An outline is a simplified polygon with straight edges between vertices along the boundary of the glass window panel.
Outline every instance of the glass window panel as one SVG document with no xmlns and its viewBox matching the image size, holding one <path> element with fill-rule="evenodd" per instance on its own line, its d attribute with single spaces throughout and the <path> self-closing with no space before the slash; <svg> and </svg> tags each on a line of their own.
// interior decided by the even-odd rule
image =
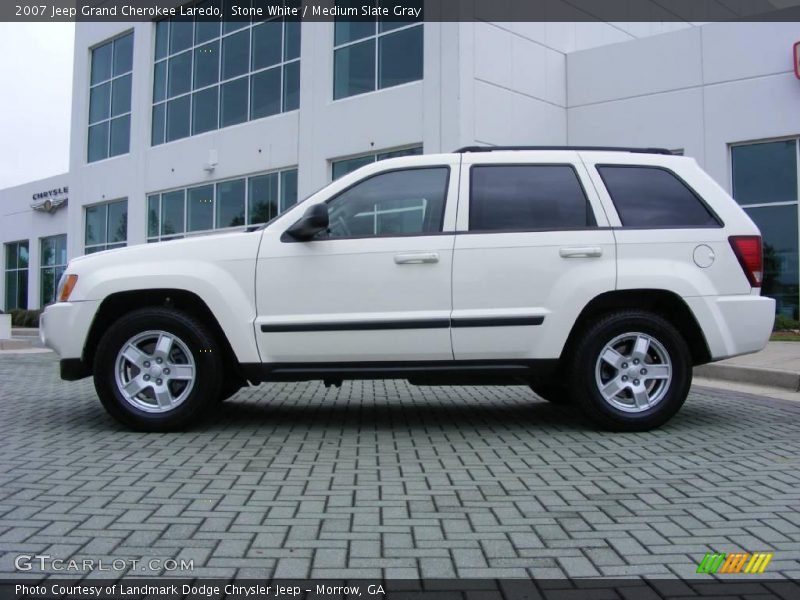
<svg viewBox="0 0 800 600">
<path fill-rule="evenodd" d="M 214 189 L 213 184 L 199 187 L 188 189 L 188 231 L 201 231 L 213 229 Z"/>
<path fill-rule="evenodd" d="M 56 238 L 55 248 L 56 264 L 59 265 L 67 265 L 67 254 L 66 235 L 61 235 Z"/>
<path fill-rule="evenodd" d="M 55 265 L 55 241 L 51 238 L 42 238 L 40 247 L 41 249 L 40 265 L 45 266 L 51 266 Z"/>
<path fill-rule="evenodd" d="M 798 275 L 800 268 L 798 264 L 798 205 L 783 205 L 779 206 L 758 207 L 745 209 L 762 233 L 764 268 L 762 294 L 777 299 L 777 313 L 798 320 L 798 299 L 800 292 L 798 285 Z"/>
<path fill-rule="evenodd" d="M 376 27 L 375 20 L 355 21 L 348 21 L 335 19 L 334 44 L 338 45 L 358 40 L 376 34 Z M 358 8 L 363 2 L 353 0 L 346 2 L 339 0 L 335 5 L 346 7 L 354 7 Z"/>
<path fill-rule="evenodd" d="M 195 43 L 199 44 L 219 36 L 220 34 L 221 23 L 218 21 L 210 21 L 198 20 L 195 25 Z M 218 0 L 206 0 L 198 4 L 200 7 L 205 8 L 221 7 L 221 2 Z"/>
<path fill-rule="evenodd" d="M 733 196 L 739 203 L 745 205 L 750 204 L 798 200 L 796 140 L 782 141 L 731 147 L 733 186 Z"/>
<path fill-rule="evenodd" d="M 284 55 L 284 60 L 291 60 L 300 57 L 301 30 L 301 23 L 296 20 L 287 20 L 285 24 Z"/>
<path fill-rule="evenodd" d="M 132 69 L 133 47 L 133 34 L 128 34 L 114 41 L 113 72 L 115 76 L 130 72 Z"/>
<path fill-rule="evenodd" d="M 156 194 L 148 197 L 148 226 L 147 233 L 148 237 L 155 237 L 159 235 L 159 226 L 160 218 L 159 220 L 160 209 L 159 204 L 160 196 Z"/>
<path fill-rule="evenodd" d="M 283 100 L 284 104 L 283 111 L 291 111 L 299 108 L 300 92 L 300 61 L 295 61 L 284 65 Z"/>
<path fill-rule="evenodd" d="M 41 295 L 40 300 L 41 306 L 44 306 L 52 302 L 53 302 L 55 294 L 55 269 L 46 268 L 41 270 Z"/>
<path fill-rule="evenodd" d="M 278 175 L 273 173 L 264 176 L 252 177 L 249 180 L 249 189 L 248 202 L 249 208 L 248 223 L 252 224 L 257 223 L 265 223 L 277 215 L 279 211 L 278 184 Z"/>
<path fill-rule="evenodd" d="M 229 181 L 217 184 L 217 221 L 216 226 L 220 228 L 245 225 L 245 179 L 238 179 L 240 180 Z"/>
<path fill-rule="evenodd" d="M 232 78 L 247 72 L 250 63 L 249 48 L 249 29 L 224 38 L 223 39 L 222 66 L 222 78 L 227 79 Z"/>
<path fill-rule="evenodd" d="M 184 96 L 177 99 L 169 101 L 167 105 L 166 132 L 166 141 L 171 141 L 189 136 L 190 126 L 189 118 L 190 110 L 190 96 Z"/>
<path fill-rule="evenodd" d="M 282 28 L 283 26 L 281 20 L 274 20 L 265 22 L 253 28 L 252 63 L 252 69 L 256 70 L 277 64 L 281 61 Z"/>
<path fill-rule="evenodd" d="M 89 123 L 94 123 L 108 118 L 110 113 L 110 106 L 111 82 L 91 88 L 90 93 Z"/>
<path fill-rule="evenodd" d="M 114 79 L 112 83 L 112 92 L 111 107 L 112 117 L 131 112 L 131 74 Z"/>
<path fill-rule="evenodd" d="M 192 135 L 197 134 L 212 130 L 217 129 L 218 125 L 218 98 L 219 88 L 215 86 L 193 94 L 192 121 Z"/>
<path fill-rule="evenodd" d="M 405 21 L 393 20 L 385 21 L 379 20 L 378 25 L 380 32 L 385 32 L 409 25 L 416 21 L 414 20 Z M 404 0 L 403 7 L 424 9 L 423 4 L 423 0 L 418 0 L 414 1 L 410 0 Z M 391 16 L 395 4 L 393 0 L 378 0 L 378 4 L 383 8 L 388 8 Z M 415 20 L 418 22 L 422 20 L 422 18 Z M 424 12 L 419 14 L 424 16 Z"/>
<path fill-rule="evenodd" d="M 336 50 L 334 58 L 334 98 L 338 99 L 375 90 L 375 38 Z"/>
<path fill-rule="evenodd" d="M 164 143 L 165 129 L 165 111 L 166 104 L 160 104 L 153 107 L 152 116 L 152 145 L 156 145 Z"/>
<path fill-rule="evenodd" d="M 125 242 L 127 239 L 127 201 L 112 202 L 108 206 L 108 243 Z"/>
<path fill-rule="evenodd" d="M 111 78 L 112 43 L 108 43 L 96 48 L 92 51 L 91 82 L 92 85 Z"/>
<path fill-rule="evenodd" d="M 118 156 L 129 152 L 130 134 L 130 114 L 125 116 L 116 118 L 111 121 L 111 130 L 109 156 Z"/>
<path fill-rule="evenodd" d="M 86 207 L 85 212 L 85 245 L 91 245 L 102 244 L 107 241 L 106 234 L 106 227 L 107 205 L 99 205 Z"/>
<path fill-rule="evenodd" d="M 153 100 L 155 102 L 166 99 L 167 64 L 167 61 L 162 61 L 155 64 L 154 71 L 154 77 Z"/>
<path fill-rule="evenodd" d="M 368 156 L 360 157 L 335 161 L 332 165 L 332 179 L 335 180 L 361 167 L 375 162 L 375 155 L 370 155 Z"/>
<path fill-rule="evenodd" d="M 422 79 L 423 75 L 423 28 L 422 25 L 379 37 L 379 61 L 378 88 L 384 88 Z"/>
<path fill-rule="evenodd" d="M 180 190 L 175 192 L 163 193 L 161 199 L 161 228 L 160 232 L 162 236 L 170 235 L 184 232 L 184 191 Z"/>
<path fill-rule="evenodd" d="M 17 271 L 17 293 L 16 308 L 27 309 L 28 305 L 27 297 L 28 295 L 28 271 L 26 270 Z"/>
<path fill-rule="evenodd" d="M 169 59 L 168 92 L 169 97 L 173 97 L 188 92 L 191 88 L 191 52 L 187 52 Z"/>
<path fill-rule="evenodd" d="M 223 21 L 223 33 L 229 33 L 247 26 L 248 22 L 245 20 L 240 21 Z M 231 14 L 231 9 L 232 5 L 247 6 L 250 4 L 247 0 L 243 1 L 239 0 L 226 0 L 223 15 Z"/>
<path fill-rule="evenodd" d="M 17 308 L 17 271 L 5 272 L 5 286 L 6 290 L 5 301 L 5 309 L 8 311 Z"/>
<path fill-rule="evenodd" d="M 156 23 L 156 33 L 155 56 L 157 60 L 166 56 L 168 52 L 169 20 L 165 19 Z"/>
<path fill-rule="evenodd" d="M 245 77 L 227 83 L 222 86 L 221 93 L 220 127 L 224 127 L 246 121 L 248 115 L 247 111 L 248 99 L 248 82 L 249 78 Z"/>
<path fill-rule="evenodd" d="M 404 149 L 381 153 L 376 156 L 378 161 L 391 158 L 395 158 L 407 156 L 413 156 L 422 154 L 422 147 L 420 146 Z"/>
<path fill-rule="evenodd" d="M 647 167 L 601 166 L 597 168 L 612 199 L 623 226 L 636 227 L 719 227 L 718 222 L 692 190 L 672 173 L 664 169 Z"/>
<path fill-rule="evenodd" d="M 28 242 L 19 242 L 18 245 L 18 269 L 24 269 L 28 267 L 29 261 Z"/>
<path fill-rule="evenodd" d="M 190 20 L 171 20 L 170 33 L 170 55 L 179 52 L 191 46 L 193 41 L 193 22 Z"/>
<path fill-rule="evenodd" d="M 281 112 L 281 67 L 271 69 L 260 72 L 252 76 L 251 92 L 252 96 L 251 101 L 251 119 L 255 119 L 275 114 Z"/>
<path fill-rule="evenodd" d="M 199 47 L 194 50 L 194 81 L 193 86 L 195 90 L 218 82 L 219 78 L 219 40 Z"/>
<path fill-rule="evenodd" d="M 88 140 L 88 161 L 91 162 L 103 159 L 108 157 L 108 146 L 109 122 L 107 121 L 96 125 L 89 127 Z"/>
<path fill-rule="evenodd" d="M 437 232 L 441 230 L 448 172 L 446 167 L 411 169 L 380 174 L 363 181 L 344 191 L 329 202 L 330 218 L 330 237 L 343 237 Z"/>
<path fill-rule="evenodd" d="M 505 166 L 476 166 L 471 169 L 470 216 L 469 228 L 473 231 L 486 231 L 582 228 L 595 225 L 593 214 L 574 169 L 570 166 L 552 165 L 509 165 Z"/>
<path fill-rule="evenodd" d="M 5 259 L 6 269 L 16 269 L 17 265 L 17 256 L 18 252 L 17 249 L 16 244 L 10 243 L 5 245 Z"/>
<path fill-rule="evenodd" d="M 289 170 L 281 172 L 281 194 L 280 211 L 282 212 L 297 203 L 298 198 L 297 194 L 298 184 L 298 170 Z"/>
</svg>

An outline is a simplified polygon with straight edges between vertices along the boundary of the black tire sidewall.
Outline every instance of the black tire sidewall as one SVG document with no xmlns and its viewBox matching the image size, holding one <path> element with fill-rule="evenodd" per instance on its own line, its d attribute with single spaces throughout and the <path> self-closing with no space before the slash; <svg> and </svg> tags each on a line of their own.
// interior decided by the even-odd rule
<svg viewBox="0 0 800 600">
<path fill-rule="evenodd" d="M 582 407 L 586 416 L 603 426 L 618 431 L 644 431 L 660 426 L 671 418 L 683 405 L 691 385 L 692 365 L 689 349 L 680 333 L 666 320 L 654 314 L 645 312 L 624 312 L 609 315 L 600 320 L 586 332 L 584 339 L 579 343 L 571 371 L 576 384 L 573 388 L 574 401 Z M 634 332 L 644 333 L 653 337 L 663 345 L 672 363 L 672 380 L 665 396 L 655 406 L 638 413 L 628 413 L 612 406 L 603 397 L 596 383 L 595 374 L 596 362 L 605 345 L 619 335 Z"/>
<path fill-rule="evenodd" d="M 147 431 L 167 431 L 184 428 L 201 417 L 212 403 L 219 397 L 222 372 L 222 364 L 218 347 L 212 335 L 200 322 L 177 310 L 164 308 L 153 308 L 136 311 L 123 317 L 112 325 L 102 338 L 98 345 L 94 363 L 94 384 L 101 401 L 110 414 L 129 427 Z M 186 399 L 173 410 L 163 413 L 151 413 L 138 409 L 126 401 L 118 389 L 115 379 L 115 367 L 117 355 L 125 343 L 137 334 L 152 330 L 163 330 L 178 337 L 188 348 L 195 362 L 196 379 L 192 390 Z"/>
</svg>

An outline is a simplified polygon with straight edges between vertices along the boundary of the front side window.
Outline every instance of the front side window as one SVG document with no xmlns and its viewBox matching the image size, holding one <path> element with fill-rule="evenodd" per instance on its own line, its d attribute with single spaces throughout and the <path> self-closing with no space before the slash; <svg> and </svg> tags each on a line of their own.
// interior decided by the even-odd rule
<svg viewBox="0 0 800 600">
<path fill-rule="evenodd" d="M 378 174 L 356 184 L 329 201 L 329 230 L 323 237 L 338 238 L 423 234 L 441 232 L 443 219 L 449 169 L 445 167 L 433 167 L 401 170 Z"/>
<path fill-rule="evenodd" d="M 148 242 L 157 242 L 220 229 L 265 223 L 277 216 L 297 202 L 297 169 L 286 170 L 152 194 L 148 196 L 148 215 L 147 234 Z"/>
<path fill-rule="evenodd" d="M 5 311 L 16 309 L 27 309 L 29 251 L 28 240 L 5 244 Z"/>
<path fill-rule="evenodd" d="M 133 32 L 92 49 L 91 56 L 89 102 L 89 119 L 87 161 L 92 162 L 128 153 L 130 143 L 131 93 L 133 53 Z"/>
<path fill-rule="evenodd" d="M 719 222 L 696 194 L 685 183 L 669 170 L 657 167 L 639 166 L 606 165 L 597 167 L 624 227 L 667 228 L 681 227 L 692 228 L 720 227 Z"/>
<path fill-rule="evenodd" d="M 745 210 L 758 227 L 762 235 L 764 267 L 762 293 L 775 299 L 777 303 L 777 314 L 796 320 L 800 315 L 800 269 L 798 247 L 798 199 L 800 195 L 798 171 L 798 139 L 790 139 L 737 145 L 731 146 L 732 188 L 734 198 Z"/>
<path fill-rule="evenodd" d="M 412 21 L 347 21 L 336 18 L 334 29 L 334 100 L 420 80 L 423 76 L 423 23 Z M 383 0 L 364 2 L 360 0 L 338 0 L 336 5 L 344 9 L 359 8 L 366 5 L 391 8 L 391 4 Z"/>
<path fill-rule="evenodd" d="M 66 234 L 58 235 L 40 239 L 40 305 L 43 306 L 55 302 L 57 286 L 60 279 L 67 266 L 67 239 Z"/>
<path fill-rule="evenodd" d="M 151 142 L 156 145 L 244 122 L 299 109 L 300 37 L 300 21 L 275 18 L 266 21 L 236 22 L 163 20 L 156 23 L 156 37 Z M 221 7 L 221 0 L 206 0 L 197 4 L 200 8 Z"/>
<path fill-rule="evenodd" d="M 89 206 L 85 207 L 85 243 L 84 250 L 86 254 L 125 246 L 127 242 L 127 199 Z"/>
<path fill-rule="evenodd" d="M 364 155 L 350 158 L 332 161 L 332 180 L 335 180 L 357 169 L 369 164 L 385 159 L 409 156 L 421 155 L 423 152 L 423 147 L 419 145 L 408 148 Z"/>
<path fill-rule="evenodd" d="M 471 167 L 470 215 L 470 230 L 481 231 L 517 231 L 551 229 L 570 229 L 590 227 L 596 224 L 593 213 L 574 169 L 569 165 L 487 165 Z"/>
</svg>

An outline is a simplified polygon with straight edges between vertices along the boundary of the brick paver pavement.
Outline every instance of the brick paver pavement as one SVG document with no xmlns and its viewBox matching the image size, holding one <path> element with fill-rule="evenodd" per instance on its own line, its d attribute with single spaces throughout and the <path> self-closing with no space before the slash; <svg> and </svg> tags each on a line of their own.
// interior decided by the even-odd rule
<svg viewBox="0 0 800 600">
<path fill-rule="evenodd" d="M 22 553 L 95 560 L 163 558 L 193 560 L 194 571 L 175 575 L 259 577 L 557 577 L 647 575 L 691 577 L 704 552 L 775 551 L 768 571 L 774 576 L 800 578 L 800 405 L 696 387 L 682 412 L 663 429 L 639 435 L 596 432 L 562 408 L 542 402 L 524 387 L 416 387 L 393 381 L 354 383 L 327 390 L 318 383 L 264 385 L 241 392 L 204 425 L 179 435 L 126 432 L 102 410 L 89 379 L 70 385 L 59 381 L 53 354 L 0 356 L 0 576 L 14 573 L 14 557 Z"/>
</svg>

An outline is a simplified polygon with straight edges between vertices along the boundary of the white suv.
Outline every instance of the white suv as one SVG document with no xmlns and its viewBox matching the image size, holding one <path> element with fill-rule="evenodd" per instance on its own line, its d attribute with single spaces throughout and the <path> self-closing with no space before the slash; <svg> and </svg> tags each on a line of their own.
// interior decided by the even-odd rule
<svg viewBox="0 0 800 600">
<path fill-rule="evenodd" d="M 69 381 L 91 375 L 105 409 L 128 426 L 148 430 L 180 429 L 249 382 L 315 380 L 338 386 L 344 379 L 404 378 L 417 385 L 474 384 L 525 384 L 549 402 L 572 403 L 599 425 L 616 430 L 645 430 L 664 424 L 685 402 L 695 365 L 762 349 L 770 336 L 775 310 L 774 300 L 760 296 L 762 260 L 760 232 L 735 201 L 691 160 L 659 149 L 471 147 L 453 153 L 391 159 L 372 164 L 339 179 L 260 228 L 104 252 L 72 260 L 59 286 L 59 301 L 44 312 L 40 331 L 44 342 L 61 356 L 61 377 Z"/>
</svg>

